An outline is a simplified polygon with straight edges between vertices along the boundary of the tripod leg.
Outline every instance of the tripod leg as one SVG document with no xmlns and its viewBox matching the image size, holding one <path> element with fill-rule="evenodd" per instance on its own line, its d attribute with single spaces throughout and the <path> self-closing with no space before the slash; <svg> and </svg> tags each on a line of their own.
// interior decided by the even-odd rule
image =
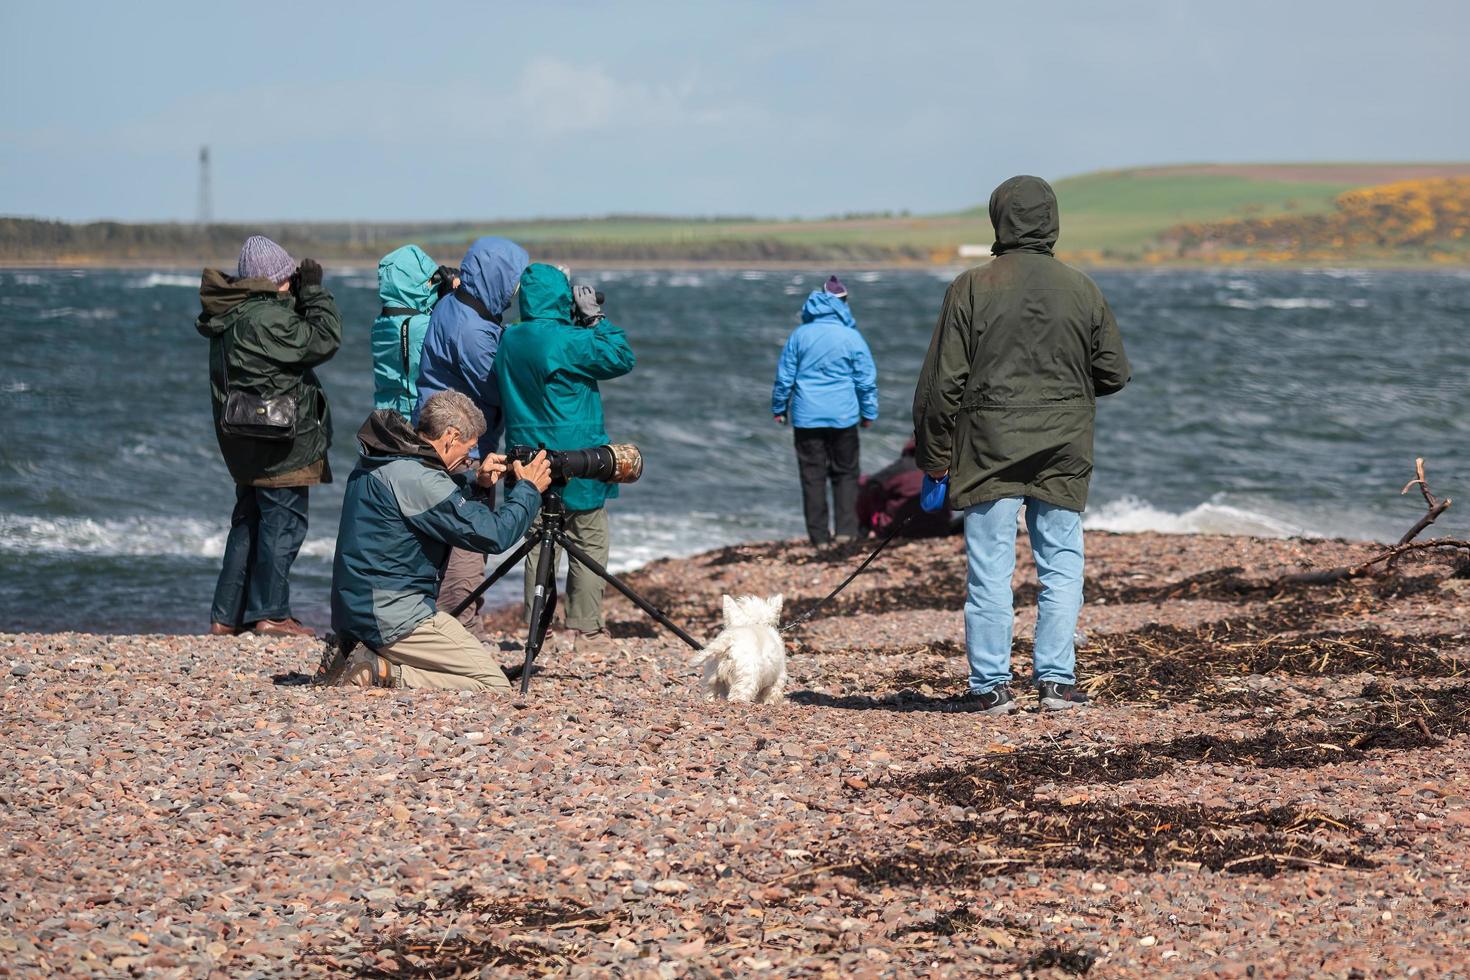
<svg viewBox="0 0 1470 980">
<path fill-rule="evenodd" d="M 543 532 L 540 537 L 536 587 L 532 603 L 524 662 L 520 676 L 520 691 L 523 696 L 528 691 L 532 665 L 543 643 L 550 620 L 548 606 L 555 603 L 556 543 L 553 534 Z"/>
<path fill-rule="evenodd" d="M 484 594 L 496 582 L 502 578 L 536 546 L 538 539 L 534 533 L 527 537 L 512 555 L 498 566 L 495 570 L 460 603 L 449 614 L 457 619 L 461 613 Z"/>
<path fill-rule="evenodd" d="M 704 649 L 702 645 L 629 586 L 588 555 L 561 531 L 555 531 L 556 543 L 565 549 L 569 554 L 611 585 L 653 619 L 675 634 L 678 638 L 697 651 Z"/>
</svg>

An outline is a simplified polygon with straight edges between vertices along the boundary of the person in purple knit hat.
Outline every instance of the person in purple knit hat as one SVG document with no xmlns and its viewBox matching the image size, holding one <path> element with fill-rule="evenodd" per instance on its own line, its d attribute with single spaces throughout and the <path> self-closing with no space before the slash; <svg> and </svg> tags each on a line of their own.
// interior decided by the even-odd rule
<svg viewBox="0 0 1470 980">
<path fill-rule="evenodd" d="M 332 294 L 322 286 L 322 266 L 308 257 L 298 264 L 280 244 L 257 234 L 242 244 L 234 277 L 218 269 L 203 270 L 197 331 L 209 341 L 210 393 L 218 443 L 235 489 L 235 501 L 211 611 L 210 634 L 233 635 L 247 631 L 268 635 L 311 636 L 313 631 L 294 618 L 288 576 L 307 532 L 309 487 L 332 481 L 327 456 L 333 432 L 327 398 L 313 369 L 335 355 L 342 340 L 341 319 Z"/>
</svg>

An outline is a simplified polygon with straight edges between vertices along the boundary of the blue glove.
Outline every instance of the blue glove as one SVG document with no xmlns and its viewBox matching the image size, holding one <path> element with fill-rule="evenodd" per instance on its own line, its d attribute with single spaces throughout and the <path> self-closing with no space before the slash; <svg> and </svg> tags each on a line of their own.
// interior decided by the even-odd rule
<svg viewBox="0 0 1470 980">
<path fill-rule="evenodd" d="M 926 473 L 923 478 L 920 500 L 921 508 L 924 512 L 931 513 L 939 511 L 946 507 L 949 482 L 949 474 L 937 481 Z"/>
</svg>

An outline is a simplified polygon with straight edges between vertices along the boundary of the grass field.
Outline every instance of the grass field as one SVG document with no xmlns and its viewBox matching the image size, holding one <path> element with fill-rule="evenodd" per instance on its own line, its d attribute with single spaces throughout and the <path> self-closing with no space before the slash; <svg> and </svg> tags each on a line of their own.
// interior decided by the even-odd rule
<svg viewBox="0 0 1470 980">
<path fill-rule="evenodd" d="M 1329 211 L 1335 196 L 1356 187 L 1422 175 L 1470 175 L 1470 164 L 1262 165 L 1203 165 L 1145 168 L 1093 173 L 1054 181 L 1062 216 L 1061 252 L 1124 260 L 1139 256 L 1163 231 L 1181 223 Z M 912 258 L 941 259 L 962 244 L 989 245 L 991 231 L 984 203 L 950 214 L 794 221 L 615 218 L 593 220 L 487 223 L 481 231 L 570 252 L 703 252 L 727 245 L 775 243 L 794 250 L 825 250 L 857 256 L 866 251 L 889 251 Z"/>
<path fill-rule="evenodd" d="M 698 261 L 750 264 L 821 261 L 885 263 L 952 263 L 961 244 L 988 248 L 993 238 L 981 187 L 956 192 L 981 197 L 973 206 L 946 214 L 856 217 L 798 220 L 632 216 L 550 220 L 465 221 L 452 223 L 336 223 L 233 226 L 145 225 L 66 225 L 10 219 L 0 220 L 0 261 L 186 260 L 232 253 L 240 234 L 267 233 L 295 250 L 343 261 L 371 261 L 399 245 L 416 241 L 438 256 L 453 257 L 477 235 L 497 234 L 525 243 L 539 259 L 663 263 Z M 1436 177 L 1470 177 L 1470 163 L 1349 163 L 1341 164 L 1198 164 L 1098 172 L 1054 180 L 1061 212 L 1060 255 L 1086 264 L 1168 260 L 1168 248 L 1159 248 L 1160 235 L 1179 225 L 1331 212 L 1335 196 L 1355 188 Z M 1392 250 L 1353 257 L 1387 262 L 1424 260 L 1422 255 Z"/>
</svg>

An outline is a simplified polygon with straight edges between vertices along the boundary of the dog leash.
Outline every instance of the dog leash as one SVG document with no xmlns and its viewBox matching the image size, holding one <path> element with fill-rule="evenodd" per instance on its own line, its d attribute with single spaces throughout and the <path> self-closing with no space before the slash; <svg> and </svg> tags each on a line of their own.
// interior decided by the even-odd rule
<svg viewBox="0 0 1470 980">
<path fill-rule="evenodd" d="M 861 574 L 902 530 L 920 514 L 913 513 L 894 526 L 890 532 L 851 574 L 829 594 L 795 620 L 780 628 L 778 632 L 787 633 L 808 620 L 820 609 L 839 594 Z"/>
</svg>

